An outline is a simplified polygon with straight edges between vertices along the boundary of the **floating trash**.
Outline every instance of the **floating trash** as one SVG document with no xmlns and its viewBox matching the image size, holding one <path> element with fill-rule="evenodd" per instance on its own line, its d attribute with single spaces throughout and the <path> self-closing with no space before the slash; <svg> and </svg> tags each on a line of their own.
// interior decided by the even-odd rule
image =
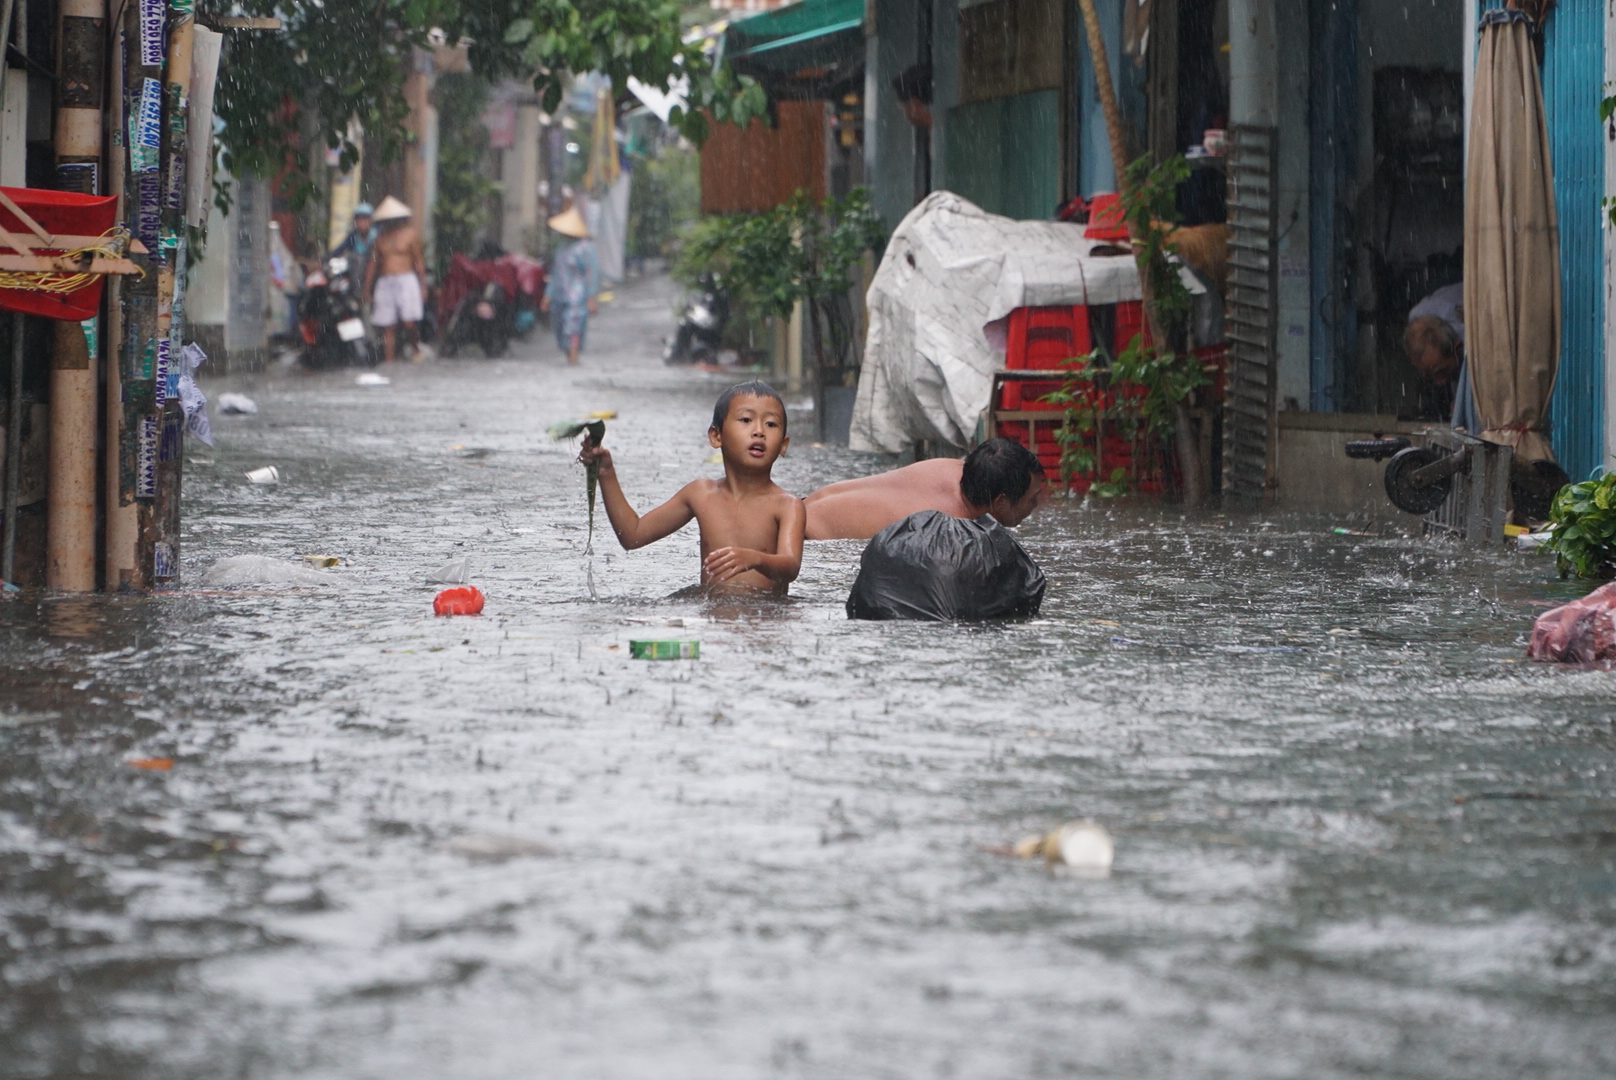
<svg viewBox="0 0 1616 1080">
<path fill-rule="evenodd" d="M 248 471 L 245 475 L 250 482 L 255 485 L 274 485 L 280 483 L 280 475 L 277 467 L 272 465 Z"/>
<path fill-rule="evenodd" d="M 443 590 L 434 598 L 434 611 L 437 616 L 479 615 L 484 607 L 484 596 L 477 588 L 469 586 L 464 586 Z"/>
<path fill-rule="evenodd" d="M 301 557 L 305 565 L 317 569 L 337 567 L 341 561 L 338 557 L 325 555 L 305 555 Z"/>
<path fill-rule="evenodd" d="M 700 659 L 700 641 L 688 640 L 630 640 L 630 658 L 648 660 L 665 660 Z"/>
<path fill-rule="evenodd" d="M 259 555 L 239 555 L 218 560 L 202 576 L 202 585 L 214 587 L 234 587 L 256 585 L 322 586 L 330 583 L 331 578 L 301 564 Z"/>
<path fill-rule="evenodd" d="M 450 852 L 478 861 L 502 862 L 513 858 L 550 856 L 556 853 L 547 845 L 522 837 L 488 833 L 467 833 L 453 839 L 446 847 Z"/>
<path fill-rule="evenodd" d="M 1085 819 L 1065 823 L 1044 835 L 1027 837 L 1015 845 L 1012 853 L 1021 858 L 1043 857 L 1050 865 L 1063 865 L 1086 876 L 1108 877 L 1114 858 L 1114 843 L 1108 831 L 1101 824 Z"/>
<path fill-rule="evenodd" d="M 365 372 L 358 375 L 355 380 L 356 384 L 360 386 L 386 386 L 391 385 L 392 379 L 374 372 Z"/>
<path fill-rule="evenodd" d="M 259 411 L 258 407 L 253 400 L 245 395 L 236 393 L 221 393 L 216 402 L 219 411 L 224 414 L 241 415 L 256 415 Z"/>
<path fill-rule="evenodd" d="M 428 576 L 428 581 L 447 584 L 465 584 L 470 580 L 471 572 L 470 557 L 464 557 L 451 561 Z"/>
<path fill-rule="evenodd" d="M 131 759 L 128 763 L 131 767 L 149 771 L 171 771 L 175 762 L 170 758 L 153 758 L 141 758 Z"/>
</svg>

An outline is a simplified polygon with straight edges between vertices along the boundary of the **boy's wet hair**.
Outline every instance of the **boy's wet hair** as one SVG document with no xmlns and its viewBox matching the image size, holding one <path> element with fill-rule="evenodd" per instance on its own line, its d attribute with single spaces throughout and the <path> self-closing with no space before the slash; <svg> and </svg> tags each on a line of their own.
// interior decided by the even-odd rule
<svg viewBox="0 0 1616 1080">
<path fill-rule="evenodd" d="M 1046 471 L 1037 456 L 1019 443 L 1006 438 L 994 438 L 973 449 L 964 460 L 960 486 L 963 497 L 973 506 L 989 507 L 1000 494 L 1014 502 L 1020 500 L 1027 492 L 1034 476 L 1044 477 Z"/>
<path fill-rule="evenodd" d="M 714 407 L 712 427 L 721 430 L 728 417 L 732 402 L 736 397 L 753 396 L 772 399 L 780 405 L 782 433 L 787 432 L 787 411 L 782 396 L 768 384 L 760 380 L 753 380 L 731 386 L 720 395 Z"/>
</svg>

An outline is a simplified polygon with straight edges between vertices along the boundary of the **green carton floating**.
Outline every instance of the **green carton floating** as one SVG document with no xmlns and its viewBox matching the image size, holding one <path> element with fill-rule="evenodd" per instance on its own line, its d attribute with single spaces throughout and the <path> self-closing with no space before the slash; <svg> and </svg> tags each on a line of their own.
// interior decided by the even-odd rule
<svg viewBox="0 0 1616 1080">
<path fill-rule="evenodd" d="M 630 640 L 630 656 L 635 659 L 654 660 L 663 660 L 700 659 L 700 642 L 696 640 Z"/>
</svg>

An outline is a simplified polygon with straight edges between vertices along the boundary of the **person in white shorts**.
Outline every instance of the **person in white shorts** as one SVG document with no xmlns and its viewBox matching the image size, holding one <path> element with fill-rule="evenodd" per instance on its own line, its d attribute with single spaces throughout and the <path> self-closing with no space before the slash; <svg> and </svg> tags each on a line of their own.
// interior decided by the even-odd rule
<svg viewBox="0 0 1616 1080">
<path fill-rule="evenodd" d="M 425 276 L 424 255 L 420 234 L 410 221 L 411 210 L 398 199 L 388 195 L 377 209 L 374 218 L 380 230 L 366 274 L 366 291 L 372 298 L 371 325 L 383 331 L 384 361 L 392 363 L 396 354 L 396 328 L 401 323 L 406 325 L 415 359 L 421 359 L 416 328 L 423 315 L 422 280 Z"/>
</svg>

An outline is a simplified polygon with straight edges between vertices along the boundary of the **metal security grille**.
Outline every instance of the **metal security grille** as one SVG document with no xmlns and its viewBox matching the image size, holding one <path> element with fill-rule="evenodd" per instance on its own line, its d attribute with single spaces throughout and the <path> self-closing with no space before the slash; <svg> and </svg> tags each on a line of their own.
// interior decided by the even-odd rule
<svg viewBox="0 0 1616 1080">
<path fill-rule="evenodd" d="M 1240 499 L 1261 499 L 1267 490 L 1270 471 L 1270 446 L 1276 382 L 1276 304 L 1277 284 L 1276 223 L 1276 129 L 1269 127 L 1241 125 L 1231 129 L 1228 149 L 1230 250 L 1230 270 L 1226 312 L 1228 351 L 1225 413 L 1224 494 Z"/>
<path fill-rule="evenodd" d="M 1504 526 L 1508 515 L 1513 452 L 1509 447 L 1487 442 L 1448 429 L 1434 428 L 1427 432 L 1424 442 L 1447 452 L 1466 455 L 1469 459 L 1453 477 L 1451 494 L 1437 510 L 1424 517 L 1424 534 L 1462 541 L 1471 546 L 1497 548 L 1505 542 Z"/>
</svg>

